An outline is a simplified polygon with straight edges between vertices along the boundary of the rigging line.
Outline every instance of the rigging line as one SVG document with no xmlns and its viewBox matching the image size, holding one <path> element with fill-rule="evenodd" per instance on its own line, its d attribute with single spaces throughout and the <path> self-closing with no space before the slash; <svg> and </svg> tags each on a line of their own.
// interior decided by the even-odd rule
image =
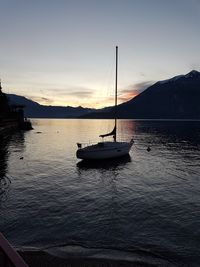
<svg viewBox="0 0 200 267">
<path fill-rule="evenodd" d="M 109 61 L 107 65 L 107 70 L 105 76 L 105 78 L 102 84 L 101 83 L 100 92 L 100 96 L 103 102 L 104 100 L 106 103 L 108 99 L 110 102 L 111 92 L 113 92 L 113 84 L 114 66 L 114 58 L 111 59 L 109 59 Z M 100 126 L 100 132 L 106 132 L 110 130 L 110 123 L 108 123 L 106 124 L 107 128 L 106 130 L 105 123 L 101 119 Z M 104 108 L 111 105 L 110 104 L 109 102 L 104 104 L 106 105 L 104 106 L 102 107 Z M 111 89 L 112 87 L 112 91 Z"/>
</svg>

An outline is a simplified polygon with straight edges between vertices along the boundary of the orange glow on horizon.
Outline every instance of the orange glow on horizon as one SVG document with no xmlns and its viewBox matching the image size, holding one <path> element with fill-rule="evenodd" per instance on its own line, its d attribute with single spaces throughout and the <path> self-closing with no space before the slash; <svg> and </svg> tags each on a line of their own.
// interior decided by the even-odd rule
<svg viewBox="0 0 200 267">
<path fill-rule="evenodd" d="M 91 108 L 98 109 L 111 106 L 114 106 L 114 100 L 113 96 L 111 97 L 100 97 L 100 99 L 92 97 L 86 100 L 86 99 L 78 100 L 68 99 L 68 101 L 64 99 L 56 98 L 58 99 L 48 99 L 44 97 L 32 97 L 26 96 L 27 98 L 32 100 L 40 104 L 40 105 L 55 106 L 67 106 L 76 107 L 80 106 L 86 108 Z M 118 104 L 120 104 L 128 101 L 137 96 L 139 94 L 135 94 L 135 92 L 130 92 L 126 93 L 123 93 L 118 95 Z"/>
</svg>

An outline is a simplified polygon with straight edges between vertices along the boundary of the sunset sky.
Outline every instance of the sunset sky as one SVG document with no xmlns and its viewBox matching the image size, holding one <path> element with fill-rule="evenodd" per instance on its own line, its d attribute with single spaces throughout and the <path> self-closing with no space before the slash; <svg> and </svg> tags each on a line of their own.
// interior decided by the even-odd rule
<svg viewBox="0 0 200 267">
<path fill-rule="evenodd" d="M 200 0 L 83 0 L 0 0 L 0 74 L 4 92 L 22 95 L 42 104 L 53 105 L 65 105 L 91 107 L 102 107 L 113 104 L 115 61 L 115 46 L 119 45 L 119 102 L 126 101 L 143 90 L 156 81 L 166 79 L 181 74 L 185 74 L 193 69 L 200 70 Z"/>
</svg>

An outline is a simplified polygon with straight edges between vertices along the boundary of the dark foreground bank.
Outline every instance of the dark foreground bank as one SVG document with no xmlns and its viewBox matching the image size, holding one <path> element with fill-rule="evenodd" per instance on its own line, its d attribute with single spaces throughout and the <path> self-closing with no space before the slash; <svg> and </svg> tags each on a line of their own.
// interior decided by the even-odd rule
<svg viewBox="0 0 200 267">
<path fill-rule="evenodd" d="M 22 257 L 29 267 L 46 267 L 44 266 L 52 267 L 56 266 L 57 267 L 61 266 L 64 267 L 77 267 L 75 266 L 84 267 L 106 267 L 110 266 L 115 267 L 162 267 L 167 267 L 184 266 L 169 260 L 165 259 L 147 252 L 143 251 L 128 252 L 124 251 L 107 249 L 90 249 L 77 246 L 64 246 L 66 247 L 52 248 L 44 250 L 27 249 L 18 251 L 18 252 Z"/>
</svg>

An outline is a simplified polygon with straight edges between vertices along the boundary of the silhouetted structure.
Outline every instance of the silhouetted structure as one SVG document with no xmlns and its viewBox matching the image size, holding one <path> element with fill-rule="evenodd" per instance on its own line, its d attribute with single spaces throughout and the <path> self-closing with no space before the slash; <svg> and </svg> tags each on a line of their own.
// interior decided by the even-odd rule
<svg viewBox="0 0 200 267">
<path fill-rule="evenodd" d="M 9 102 L 6 96 L 7 95 L 2 92 L 1 80 L 0 83 L 0 134 L 8 131 L 15 130 L 19 129 L 28 130 L 32 129 L 31 122 L 25 119 L 24 118 L 24 111 L 23 113 L 24 106 L 22 105 L 9 105 Z"/>
<path fill-rule="evenodd" d="M 2 92 L 1 79 L 0 81 L 0 119 L 6 116 L 10 111 L 10 107 L 9 107 L 6 95 L 3 93 Z"/>
</svg>

